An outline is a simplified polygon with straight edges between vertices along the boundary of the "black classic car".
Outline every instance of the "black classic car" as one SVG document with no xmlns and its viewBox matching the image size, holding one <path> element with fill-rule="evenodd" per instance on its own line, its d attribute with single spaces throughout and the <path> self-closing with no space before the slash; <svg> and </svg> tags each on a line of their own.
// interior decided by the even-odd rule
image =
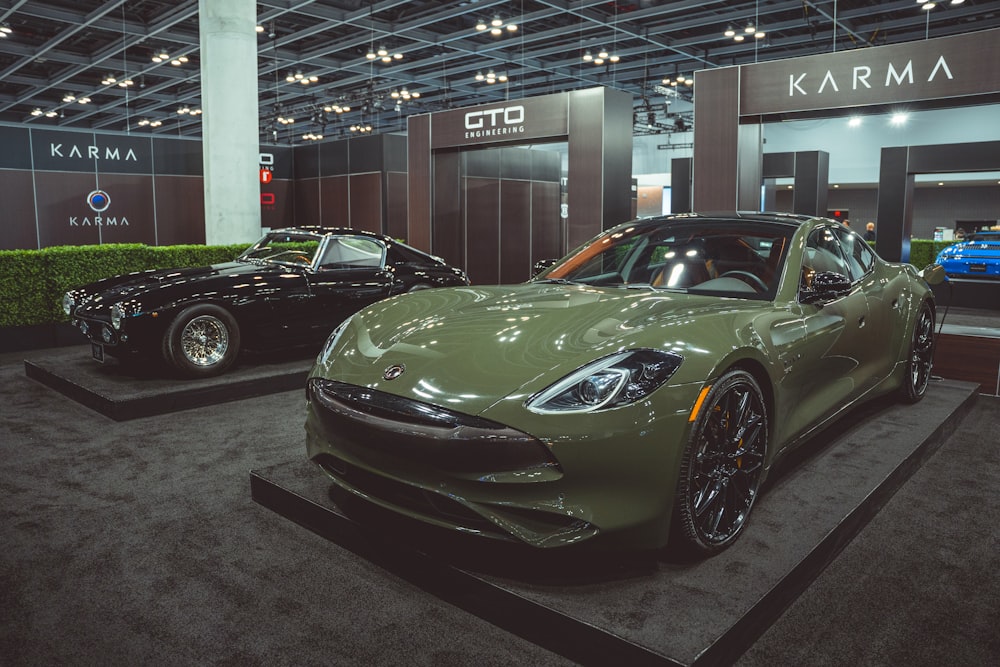
<svg viewBox="0 0 1000 667">
<path fill-rule="evenodd" d="M 465 273 L 439 259 L 385 236 L 352 229 L 305 227 L 270 231 L 231 262 L 202 267 L 144 271 L 107 278 L 65 293 L 62 307 L 91 342 L 94 359 L 104 362 L 107 356 L 122 358 L 161 358 L 184 376 L 193 377 L 221 374 L 234 363 L 241 350 L 277 349 L 320 344 L 337 324 L 361 308 L 388 296 L 421 289 L 469 284 Z"/>
</svg>

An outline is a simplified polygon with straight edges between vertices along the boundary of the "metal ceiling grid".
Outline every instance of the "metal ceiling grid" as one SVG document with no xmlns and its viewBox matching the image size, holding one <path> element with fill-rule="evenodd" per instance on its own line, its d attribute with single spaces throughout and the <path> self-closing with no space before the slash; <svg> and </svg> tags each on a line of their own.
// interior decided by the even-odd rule
<svg viewBox="0 0 1000 667">
<path fill-rule="evenodd" d="M 408 114 L 603 85 L 625 90 L 636 99 L 636 133 L 673 132 L 679 116 L 690 127 L 691 86 L 664 86 L 661 80 L 703 69 L 931 38 L 1000 26 L 1000 1 L 968 0 L 957 5 L 945 0 L 929 11 L 913 0 L 873 1 L 769 0 L 748 2 L 625 0 L 372 0 L 270 0 L 258 2 L 258 82 L 261 137 L 264 141 L 298 143 L 304 134 L 347 135 L 351 125 L 370 124 L 376 132 L 403 131 Z M 11 30 L 0 42 L 0 122 L 200 137 L 200 117 L 176 112 L 181 108 L 197 108 L 200 102 L 198 0 L 0 0 L 0 22 Z M 475 28 L 476 21 L 496 17 L 519 26 L 496 37 Z M 767 36 L 738 42 L 722 34 L 728 25 L 741 32 L 750 22 Z M 382 46 L 403 56 L 388 63 L 366 59 L 368 51 Z M 604 48 L 620 58 L 598 66 L 581 58 Z M 509 80 L 490 84 L 475 77 L 491 70 Z M 390 94 L 403 88 L 421 93 L 419 99 L 402 100 Z M 307 85 L 285 79 L 298 72 L 318 79 Z M 335 104 L 351 106 L 351 112 L 323 111 Z M 156 64 L 151 57 L 163 50 L 172 58 Z M 293 125 L 277 125 L 277 115 L 297 120 Z M 160 126 L 138 125 L 142 119 L 163 121 Z M 174 66 L 169 61 L 183 56 L 188 61 Z M 118 86 L 127 76 L 133 86 Z M 116 82 L 102 84 L 110 74 Z"/>
</svg>

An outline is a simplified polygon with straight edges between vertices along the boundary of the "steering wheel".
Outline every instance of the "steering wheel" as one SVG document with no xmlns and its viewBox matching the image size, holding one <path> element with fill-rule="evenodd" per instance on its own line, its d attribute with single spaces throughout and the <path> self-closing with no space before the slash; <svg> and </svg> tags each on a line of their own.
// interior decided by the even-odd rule
<svg viewBox="0 0 1000 667">
<path fill-rule="evenodd" d="M 283 251 L 268 257 L 265 259 L 273 260 L 284 255 L 293 255 L 291 259 L 297 262 L 301 262 L 307 265 L 312 264 L 312 258 L 300 251 L 294 250 L 289 250 L 287 251 Z"/>
<path fill-rule="evenodd" d="M 734 277 L 741 280 L 761 292 L 766 292 L 769 288 L 762 279 L 756 275 L 746 271 L 738 270 L 731 270 L 723 273 L 718 277 Z"/>
</svg>

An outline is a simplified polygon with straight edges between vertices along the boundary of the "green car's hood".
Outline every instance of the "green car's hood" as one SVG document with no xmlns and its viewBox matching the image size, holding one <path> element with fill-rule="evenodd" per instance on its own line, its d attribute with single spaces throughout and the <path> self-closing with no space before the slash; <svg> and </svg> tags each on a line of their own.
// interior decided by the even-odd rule
<svg viewBox="0 0 1000 667">
<path fill-rule="evenodd" d="M 356 314 L 333 347 L 322 352 L 311 375 L 369 387 L 472 414 L 480 414 L 497 401 L 514 393 L 523 393 L 525 398 L 587 363 L 624 349 L 653 348 L 686 354 L 694 343 L 728 329 L 730 342 L 734 337 L 732 317 L 746 309 L 760 311 L 764 302 L 632 289 L 596 288 L 572 285 L 525 284 L 510 286 L 453 288 L 421 291 L 380 302 Z M 406 366 L 402 376 L 386 381 L 384 371 L 396 363 Z"/>
</svg>

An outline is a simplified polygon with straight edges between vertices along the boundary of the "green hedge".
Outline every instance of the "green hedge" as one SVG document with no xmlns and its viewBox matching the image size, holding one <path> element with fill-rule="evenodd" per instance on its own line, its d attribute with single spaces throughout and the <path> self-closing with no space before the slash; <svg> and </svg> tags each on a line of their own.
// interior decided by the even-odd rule
<svg viewBox="0 0 1000 667">
<path fill-rule="evenodd" d="M 44 324 L 67 321 L 61 309 L 62 294 L 67 290 L 113 275 L 150 269 L 199 266 L 230 261 L 246 248 L 247 244 L 224 246 L 185 245 L 179 246 L 148 246 L 141 244 L 106 244 L 94 246 L 59 246 L 36 250 L 0 250 L 0 327 L 6 327 Z"/>
<path fill-rule="evenodd" d="M 939 252 L 944 248 L 957 242 L 958 241 L 939 241 L 920 239 L 912 239 L 910 246 L 910 258 L 909 263 L 913 265 L 919 270 L 934 262 Z"/>
<path fill-rule="evenodd" d="M 44 324 L 67 321 L 61 309 L 61 299 L 65 291 L 113 275 L 156 268 L 190 267 L 230 261 L 246 248 L 246 244 L 223 246 L 186 245 L 176 246 L 149 246 L 141 244 L 105 244 L 96 246 L 61 246 L 35 250 L 0 250 L 0 327 Z M 911 241 L 910 262 L 919 269 L 933 262 L 938 252 L 954 242 L 916 239 Z"/>
</svg>

